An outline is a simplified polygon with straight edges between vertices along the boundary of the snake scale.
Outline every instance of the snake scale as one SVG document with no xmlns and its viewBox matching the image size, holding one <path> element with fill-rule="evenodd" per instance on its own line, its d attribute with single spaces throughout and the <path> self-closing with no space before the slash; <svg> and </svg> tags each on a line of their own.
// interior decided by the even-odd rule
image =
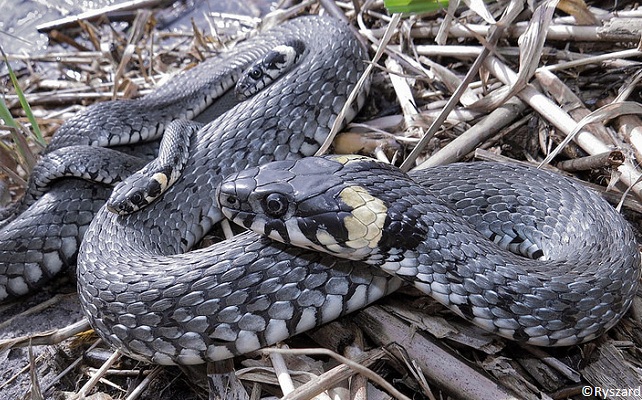
<svg viewBox="0 0 642 400">
<path fill-rule="evenodd" d="M 249 40 L 188 76 L 198 80 L 203 73 L 225 81 L 223 91 L 232 86 L 244 70 L 271 50 L 295 42 L 305 49 L 291 70 L 196 132 L 190 139 L 189 158 L 180 178 L 157 200 L 132 214 L 118 215 L 95 203 L 64 196 L 70 189 L 81 198 L 104 198 L 104 188 L 74 181 L 57 184 L 8 226 L 60 209 L 79 210 L 69 224 L 86 229 L 77 260 L 78 287 L 83 310 L 103 340 L 133 357 L 161 364 L 193 364 L 224 359 L 264 347 L 360 308 L 398 288 L 404 280 L 413 283 L 471 321 L 502 336 L 539 345 L 569 345 L 594 338 L 612 326 L 629 307 L 639 279 L 639 256 L 632 232 L 624 220 L 599 197 L 569 181 L 539 170 L 483 165 L 445 167 L 411 175 L 413 180 L 393 169 L 371 165 L 365 176 L 352 177 L 360 188 L 350 206 L 358 206 L 356 199 L 370 196 L 404 222 L 385 236 L 387 214 L 375 218 L 375 235 L 367 238 L 379 254 L 365 263 L 286 244 L 249 232 L 203 249 L 190 250 L 223 215 L 217 203 L 217 190 L 224 176 L 273 161 L 302 159 L 313 155 L 326 138 L 335 119 L 365 68 L 366 54 L 345 24 L 326 17 L 299 17 Z M 144 101 L 95 109 L 99 120 L 113 131 L 137 129 L 136 140 L 156 138 L 169 122 L 166 110 L 143 118 L 127 111 L 134 107 L 157 108 L 155 104 L 185 86 L 187 81 L 162 88 Z M 95 133 L 91 122 L 81 121 L 80 128 L 58 134 L 52 143 L 52 152 L 70 145 L 118 145 L 126 140 Z M 303 190 L 316 195 L 332 181 L 338 189 L 348 187 L 319 166 L 322 177 L 304 182 Z M 40 263 L 32 277 L 23 277 L 26 286 L 37 286 L 43 277 L 57 272 Z M 284 175 L 273 170 L 256 182 L 282 180 Z M 554 261 L 528 261 L 501 248 Z M 196 104 L 177 117 L 192 117 L 204 108 Z M 583 246 L 601 250 L 605 257 L 595 261 Z M 410 226 L 414 224 L 435 236 L 421 238 Z M 604 213 L 607 221 L 597 222 L 584 217 Z M 365 99 L 362 92 L 349 117 L 353 116 Z M 336 239 L 345 228 L 325 228 Z M 416 183 L 429 187 L 437 194 L 428 196 Z M 375 239 L 386 236 L 385 247 L 374 246 Z M 0 242 L 0 257 L 12 257 Z M 406 238 L 402 244 L 394 245 L 391 236 Z M 427 205 L 409 204 L 410 199 L 427 201 Z M 318 229 L 306 237 L 319 241 Z M 371 182 L 382 186 L 370 195 Z M 28 267 L 4 268 L 23 273 Z M 295 231 L 281 229 L 280 237 Z M 403 207 L 389 207 L 400 199 Z M 244 223 L 254 230 L 262 225 Z M 76 242 L 66 244 L 71 253 Z M 36 248 L 34 258 L 43 257 Z"/>
</svg>

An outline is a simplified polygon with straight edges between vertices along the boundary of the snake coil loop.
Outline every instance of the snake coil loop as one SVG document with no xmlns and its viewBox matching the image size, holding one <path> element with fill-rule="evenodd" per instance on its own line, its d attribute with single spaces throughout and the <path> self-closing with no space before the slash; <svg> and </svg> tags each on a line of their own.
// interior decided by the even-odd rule
<svg viewBox="0 0 642 400">
<path fill-rule="evenodd" d="M 593 339 L 612 327 L 631 305 L 640 275 L 640 257 L 632 230 L 619 214 L 601 197 L 576 183 L 548 172 L 522 166 L 487 163 L 456 164 L 406 175 L 391 166 L 364 157 L 330 157 L 275 162 L 246 170 L 225 179 L 218 192 L 223 214 L 238 224 L 275 240 L 353 260 L 362 260 L 410 283 L 478 326 L 502 336 L 536 345 L 557 346 L 576 344 Z M 293 210 L 286 215 L 274 212 L 269 203 L 255 201 L 256 197 L 270 198 L 275 196 L 284 199 L 280 207 Z M 222 200 L 231 196 L 236 199 L 233 204 Z"/>
</svg>

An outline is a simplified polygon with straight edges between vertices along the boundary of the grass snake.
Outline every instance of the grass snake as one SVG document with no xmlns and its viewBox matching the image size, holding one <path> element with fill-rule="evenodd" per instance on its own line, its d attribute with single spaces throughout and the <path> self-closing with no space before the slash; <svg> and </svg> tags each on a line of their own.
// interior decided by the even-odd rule
<svg viewBox="0 0 642 400">
<path fill-rule="evenodd" d="M 551 181 L 557 175 L 515 167 L 451 166 L 413 174 L 412 180 L 439 192 L 440 201 L 393 168 L 374 166 L 362 178 L 364 188 L 371 180 L 380 186 L 377 198 L 405 222 L 384 235 L 388 216 L 375 217 L 375 237 L 368 238 L 378 250 L 376 261 L 340 259 L 335 255 L 292 246 L 249 232 L 204 249 L 191 249 L 223 215 L 217 203 L 217 188 L 225 176 L 276 160 L 293 160 L 312 156 L 324 141 L 336 117 L 365 68 L 367 55 L 345 24 L 326 17 L 299 17 L 242 43 L 215 59 L 178 77 L 142 99 L 98 105 L 56 133 L 48 152 L 53 155 L 69 146 L 109 146 L 157 138 L 173 119 L 194 117 L 215 95 L 200 95 L 200 88 L 212 86 L 217 94 L 227 91 L 254 61 L 283 46 L 304 49 L 291 68 L 259 91 L 241 95 L 246 99 L 189 137 L 189 155 L 181 176 L 156 200 L 130 214 L 118 215 L 101 206 L 110 190 L 78 181 L 58 183 L 3 229 L 0 244 L 0 287 L 9 292 L 37 286 L 59 266 L 74 261 L 74 251 L 83 236 L 77 261 L 78 286 L 82 307 L 99 335 L 108 343 L 135 358 L 162 364 L 194 364 L 233 357 L 274 343 L 358 309 L 398 288 L 404 280 L 413 283 L 469 320 L 506 337 L 539 345 L 564 345 L 589 340 L 612 326 L 629 307 L 639 279 L 639 254 L 629 226 L 597 196 L 563 178 L 556 178 L 551 200 L 542 181 Z M 9 254 L 3 242 L 23 224 L 43 230 L 42 214 L 66 220 L 29 252 Z M 606 261 L 583 252 L 575 261 L 589 266 L 586 273 L 579 272 L 580 264 L 536 261 L 539 271 L 523 270 L 530 263 L 499 248 L 511 249 L 531 257 L 565 256 L 581 244 L 603 250 Z M 566 207 L 576 201 L 606 215 L 605 238 L 593 236 L 594 222 L 586 222 L 587 209 Z M 324 173 L 306 183 L 304 189 L 317 194 L 331 182 L 335 191 L 344 186 L 334 174 Z M 34 258 L 35 270 L 24 262 L 3 264 L 3 259 Z M 422 248 L 428 253 L 403 261 L 402 254 Z M 268 172 L 268 184 L 281 180 L 284 174 Z M 418 238 L 414 225 L 436 236 Z M 132 162 L 121 174 L 136 171 L 142 165 Z M 338 239 L 343 228 L 324 228 Z M 354 115 L 363 102 L 364 92 L 350 112 Z M 423 200 L 431 197 L 427 205 L 410 204 L 410 199 Z M 400 245 L 391 244 L 393 235 L 406 240 Z M 566 274 L 546 275 L 561 266 Z M 386 247 L 373 242 L 386 236 Z M 405 205 L 395 210 L 391 198 Z M 448 201 L 465 214 L 453 213 Z M 14 247 L 25 240 L 11 237 Z M 537 308 L 538 317 L 524 317 Z M 596 270 L 595 280 L 583 279 Z M 25 285 L 6 283 L 12 278 Z M 261 225 L 244 222 L 255 230 Z M 289 230 L 279 229 L 281 239 Z"/>
<path fill-rule="evenodd" d="M 581 343 L 599 336 L 616 323 L 631 305 L 640 275 L 640 260 L 633 232 L 620 215 L 600 196 L 568 178 L 527 166 L 490 163 L 464 163 L 404 174 L 394 167 L 367 158 L 333 156 L 272 163 L 246 170 L 225 179 L 217 195 L 224 214 L 238 224 L 279 241 L 353 260 L 361 260 L 373 267 L 379 268 L 412 284 L 476 325 L 505 337 L 535 345 L 560 346 Z"/>
</svg>

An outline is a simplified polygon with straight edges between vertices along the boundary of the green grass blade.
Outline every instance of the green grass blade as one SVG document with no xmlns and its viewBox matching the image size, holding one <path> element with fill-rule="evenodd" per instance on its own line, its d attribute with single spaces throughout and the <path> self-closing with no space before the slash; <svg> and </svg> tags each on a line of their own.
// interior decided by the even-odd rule
<svg viewBox="0 0 642 400">
<path fill-rule="evenodd" d="M 10 129 L 12 138 L 15 145 L 19 153 L 21 158 L 26 161 L 29 167 L 29 160 L 34 157 L 30 157 L 30 150 L 24 147 L 22 142 L 19 137 L 19 133 L 20 129 L 17 124 L 10 112 L 4 100 L 5 99 L 0 98 L 0 117 L 4 122 Z M 11 153 L 8 147 L 2 144 L 3 147 Z M 17 161 L 17 156 L 12 157 Z"/>
<path fill-rule="evenodd" d="M 448 7 L 448 0 L 384 0 L 385 7 L 387 8 L 390 13 L 416 13 L 431 12 L 446 8 Z"/>
<path fill-rule="evenodd" d="M 4 59 L 6 65 L 8 69 L 9 75 L 15 90 L 18 96 L 21 106 L 25 112 L 27 117 L 30 122 L 35 136 L 37 141 L 44 147 L 46 144 L 31 108 L 25 97 L 23 92 L 20 87 L 18 80 L 10 65 L 7 56 L 0 45 L 0 52 Z"/>
<path fill-rule="evenodd" d="M 0 98 L 0 119 L 2 119 L 3 120 L 5 125 L 12 127 L 17 129 L 17 125 L 6 104 L 3 98 Z"/>
</svg>

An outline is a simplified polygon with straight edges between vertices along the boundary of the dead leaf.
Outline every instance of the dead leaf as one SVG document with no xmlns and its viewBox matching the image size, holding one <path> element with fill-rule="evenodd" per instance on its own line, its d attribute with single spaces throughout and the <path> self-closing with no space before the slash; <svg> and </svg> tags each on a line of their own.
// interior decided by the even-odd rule
<svg viewBox="0 0 642 400">
<path fill-rule="evenodd" d="M 565 12 L 574 17 L 577 25 L 600 25 L 599 21 L 596 17 L 588 8 L 584 0 L 560 0 L 557 6 L 557 8 Z"/>
</svg>

